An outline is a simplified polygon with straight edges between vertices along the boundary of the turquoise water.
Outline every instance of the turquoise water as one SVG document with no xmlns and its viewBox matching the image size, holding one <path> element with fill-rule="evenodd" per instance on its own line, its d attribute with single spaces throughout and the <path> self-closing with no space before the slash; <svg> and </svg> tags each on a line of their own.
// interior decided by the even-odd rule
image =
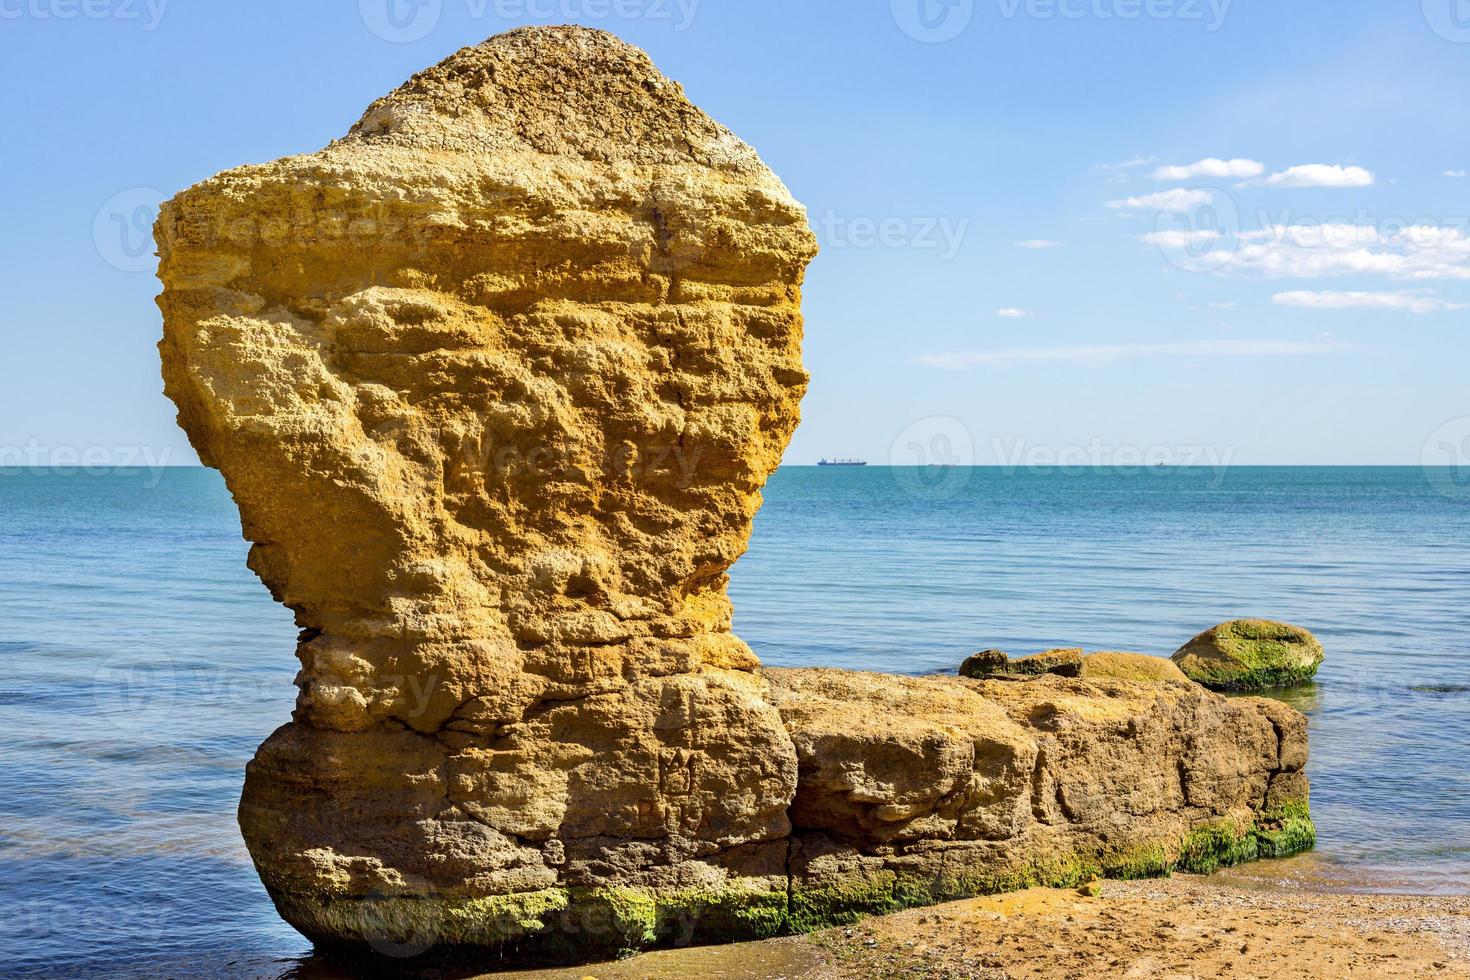
<svg viewBox="0 0 1470 980">
<path fill-rule="evenodd" d="M 1022 654 L 1061 644 L 1168 654 L 1201 629 L 1241 614 L 1293 620 L 1317 631 L 1330 655 L 1317 684 L 1286 696 L 1311 717 L 1313 801 L 1322 841 L 1310 867 L 1319 883 L 1470 894 L 1470 795 L 1464 758 L 1470 739 L 1470 481 L 1451 471 L 1369 468 L 1029 472 L 792 468 L 773 477 L 750 552 L 731 573 L 739 630 L 769 665 L 824 665 L 914 673 L 952 670 L 968 652 L 995 645 Z M 276 918 L 241 845 L 233 818 L 245 761 L 292 709 L 294 625 L 246 569 L 237 515 L 216 474 L 201 469 L 0 476 L 0 652 L 8 666 L 0 690 L 0 975 L 327 976 L 303 940 Z"/>
</svg>

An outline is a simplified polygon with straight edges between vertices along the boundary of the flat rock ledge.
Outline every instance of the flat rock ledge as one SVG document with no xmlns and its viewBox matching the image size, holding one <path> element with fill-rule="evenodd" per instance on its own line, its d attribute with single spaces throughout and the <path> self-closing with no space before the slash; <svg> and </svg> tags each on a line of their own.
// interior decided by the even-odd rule
<svg viewBox="0 0 1470 980">
<path fill-rule="evenodd" d="M 1224 700 L 1193 685 L 1043 678 L 1022 683 L 898 677 L 827 670 L 768 670 L 771 694 L 797 747 L 799 770 L 792 820 L 792 929 L 848 920 L 849 915 L 1041 885 L 1068 887 L 1099 877 L 1142 878 L 1182 871 L 1203 873 L 1259 857 L 1285 856 L 1311 847 L 1314 836 L 1307 807 L 1305 718 L 1278 702 L 1261 699 Z"/>
<path fill-rule="evenodd" d="M 373 104 L 349 134 L 318 153 L 228 171 L 179 194 L 158 218 L 165 389 L 202 460 L 223 472 L 252 545 L 249 564 L 300 626 L 296 710 L 249 764 L 239 818 L 255 866 L 284 919 L 319 944 L 402 958 L 428 954 L 582 959 L 650 946 L 772 936 L 946 899 L 1037 885 L 1196 871 L 1311 847 L 1304 718 L 1273 700 L 1226 699 L 1188 681 L 1046 676 L 1022 679 L 904 678 L 830 670 L 766 670 L 732 630 L 726 571 L 745 549 L 763 488 L 797 425 L 802 394 L 800 284 L 817 248 L 803 209 L 751 148 L 699 110 L 634 47 L 583 28 L 521 29 L 459 52 Z"/>
<path fill-rule="evenodd" d="M 253 764 L 242 813 L 264 879 L 284 918 L 326 946 L 363 946 L 392 956 L 435 955 L 520 962 L 572 960 L 670 945 L 734 941 L 801 932 L 906 908 L 1037 886 L 1071 887 L 1099 878 L 1139 879 L 1182 872 L 1205 873 L 1250 860 L 1288 856 L 1314 846 L 1306 777 L 1307 741 L 1304 717 L 1276 700 L 1220 697 L 1194 684 L 1079 680 L 1047 676 L 1021 682 L 909 677 L 813 669 L 760 671 L 749 694 L 779 712 L 795 764 L 794 790 L 768 832 L 730 841 L 708 819 L 720 809 L 700 777 L 713 771 L 707 747 L 680 757 L 678 783 L 640 784 L 636 773 L 584 772 L 616 781 L 627 818 L 647 800 L 663 821 L 657 837 L 571 836 L 564 823 L 551 833 L 509 834 L 506 819 L 476 820 L 484 806 L 533 808 L 553 801 L 460 797 L 453 786 L 473 756 L 448 749 L 438 737 L 405 732 L 393 739 L 288 726 L 271 739 Z M 664 714 L 653 726 L 662 745 L 686 744 L 698 723 Z M 534 878 L 545 887 L 491 892 L 500 881 Z M 464 876 L 475 864 L 495 868 L 480 881 Z M 343 870 L 339 886 L 326 873 Z"/>
</svg>

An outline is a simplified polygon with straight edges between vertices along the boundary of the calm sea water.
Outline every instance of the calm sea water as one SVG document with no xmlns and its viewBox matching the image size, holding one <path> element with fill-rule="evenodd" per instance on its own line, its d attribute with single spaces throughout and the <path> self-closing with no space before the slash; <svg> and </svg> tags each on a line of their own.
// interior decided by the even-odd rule
<svg viewBox="0 0 1470 980">
<path fill-rule="evenodd" d="M 1315 856 L 1272 866 L 1324 886 L 1470 893 L 1470 787 L 1464 759 L 1470 739 L 1470 482 L 1417 469 L 1351 468 L 1058 473 L 788 468 L 772 479 L 750 553 L 732 571 L 738 630 L 770 665 L 824 665 L 913 673 L 953 670 L 968 652 L 997 645 L 1018 655 L 1061 644 L 1167 655 L 1204 627 L 1242 614 L 1289 620 L 1316 630 L 1330 654 L 1316 685 L 1283 695 L 1311 717 L 1313 801 L 1322 841 Z M 292 708 L 294 626 L 247 570 L 236 511 L 216 474 L 201 469 L 95 475 L 21 474 L 0 477 L 0 727 L 0 975 L 328 977 L 331 969 L 308 959 L 309 945 L 277 918 L 249 863 L 233 819 L 246 760 Z"/>
</svg>

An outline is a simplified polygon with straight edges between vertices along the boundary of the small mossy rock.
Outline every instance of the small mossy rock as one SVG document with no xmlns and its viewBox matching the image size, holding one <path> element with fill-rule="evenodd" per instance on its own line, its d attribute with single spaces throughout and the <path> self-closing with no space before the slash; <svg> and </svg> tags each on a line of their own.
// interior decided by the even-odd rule
<svg viewBox="0 0 1470 980">
<path fill-rule="evenodd" d="M 1010 659 L 1004 651 L 993 649 L 988 649 L 975 654 L 965 660 L 959 670 L 960 676 L 974 679 L 978 679 L 998 675 L 1004 675 L 1010 672 Z"/>
<path fill-rule="evenodd" d="M 1083 651 L 1079 648 L 1049 650 L 1040 654 L 1012 660 L 1004 651 L 992 649 L 979 652 L 966 659 L 959 669 L 960 676 L 973 679 L 1034 677 L 1049 674 L 1075 678 L 1082 675 Z"/>
<path fill-rule="evenodd" d="M 1190 679 L 1214 690 L 1249 691 L 1292 686 L 1310 681 L 1326 656 L 1321 643 L 1306 629 L 1284 623 L 1252 619 L 1241 619 L 1221 624 L 1197 636 L 1173 655 L 1172 660 Z"/>
<path fill-rule="evenodd" d="M 1073 678 L 1082 676 L 1084 660 L 1082 648 L 1064 648 L 1051 650 L 1031 656 L 1012 661 L 1010 665 L 1010 673 L 1025 676 L 1035 676 L 1050 674 Z"/>
<path fill-rule="evenodd" d="M 1169 659 L 1137 653 L 1109 651 L 1092 653 L 1084 657 L 1081 678 L 1092 680 L 1112 679 L 1145 682 L 1177 682 L 1188 683 L 1189 679 L 1178 666 Z"/>
</svg>

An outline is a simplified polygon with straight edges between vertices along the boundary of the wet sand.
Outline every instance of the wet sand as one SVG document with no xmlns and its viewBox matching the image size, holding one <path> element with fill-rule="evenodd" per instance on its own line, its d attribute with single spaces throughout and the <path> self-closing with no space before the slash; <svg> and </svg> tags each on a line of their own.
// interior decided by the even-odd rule
<svg viewBox="0 0 1470 980">
<path fill-rule="evenodd" d="M 926 978 L 932 980 L 1027 978 L 1209 978 L 1470 977 L 1470 897 L 1345 893 L 1338 882 L 1317 876 L 1312 863 L 1281 862 L 1274 870 L 1249 869 L 1208 879 L 1184 875 L 1158 881 L 1102 883 L 1100 896 L 1041 889 L 912 910 L 814 934 L 732 946 L 657 952 L 620 962 L 569 969 L 495 974 L 497 980 L 632 980 L 644 978 L 814 978 L 818 980 L 866 980 L 870 978 Z"/>
</svg>

